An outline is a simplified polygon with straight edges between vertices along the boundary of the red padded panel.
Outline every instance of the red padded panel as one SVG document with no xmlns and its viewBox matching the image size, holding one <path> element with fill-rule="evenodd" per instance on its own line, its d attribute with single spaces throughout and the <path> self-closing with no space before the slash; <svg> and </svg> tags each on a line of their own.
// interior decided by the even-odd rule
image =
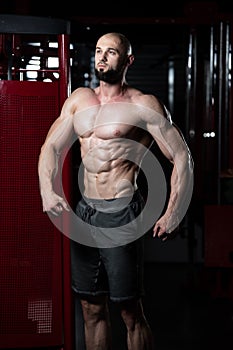
<svg viewBox="0 0 233 350">
<path fill-rule="evenodd" d="M 37 169 L 38 158 L 41 146 L 52 122 L 58 115 L 59 104 L 58 83 L 7 81 L 0 81 L 0 161 L 1 167 L 0 186 L 1 220 L 0 255 L 0 349 L 14 347 L 31 348 L 37 346 L 49 346 L 62 344 L 62 240 L 60 232 L 56 231 L 47 215 L 43 213 L 39 191 Z"/>
<path fill-rule="evenodd" d="M 206 266 L 221 267 L 233 267 L 233 205 L 210 205 L 205 207 L 205 224 L 204 222 L 205 230 L 205 253 L 204 257 Z"/>
</svg>

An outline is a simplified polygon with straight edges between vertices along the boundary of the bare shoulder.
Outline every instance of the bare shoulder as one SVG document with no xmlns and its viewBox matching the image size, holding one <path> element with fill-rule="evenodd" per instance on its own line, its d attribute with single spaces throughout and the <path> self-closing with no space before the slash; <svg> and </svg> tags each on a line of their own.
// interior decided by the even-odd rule
<svg viewBox="0 0 233 350">
<path fill-rule="evenodd" d="M 63 109 L 67 110 L 67 109 L 73 114 L 77 112 L 85 109 L 93 105 L 97 104 L 96 96 L 94 90 L 90 88 L 84 87 L 80 87 L 76 89 L 75 89 L 66 100 L 64 104 Z"/>
<path fill-rule="evenodd" d="M 135 104 L 139 109 L 142 120 L 147 123 L 157 123 L 155 122 L 164 123 L 165 119 L 170 119 L 170 114 L 165 106 L 160 99 L 156 96 L 152 94 L 146 94 L 140 91 L 141 90 L 132 89 L 131 92 L 131 102 Z"/>
<path fill-rule="evenodd" d="M 90 104 L 90 99 L 95 98 L 96 98 L 96 95 L 93 89 L 86 87 L 80 87 L 76 89 L 71 93 L 69 99 L 72 100 L 78 101 L 79 104 L 82 100 L 84 102 L 89 101 Z"/>
<path fill-rule="evenodd" d="M 137 93 L 139 94 L 136 93 L 134 97 L 134 102 L 141 106 L 146 108 L 147 109 L 152 109 L 150 110 L 161 114 L 164 115 L 164 106 L 161 102 L 155 95 L 149 94 L 145 94 L 141 92 Z"/>
</svg>

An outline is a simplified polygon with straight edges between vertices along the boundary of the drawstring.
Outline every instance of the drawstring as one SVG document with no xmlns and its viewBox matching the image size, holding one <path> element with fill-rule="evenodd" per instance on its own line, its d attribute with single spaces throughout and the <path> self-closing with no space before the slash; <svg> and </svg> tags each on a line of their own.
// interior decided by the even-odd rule
<svg viewBox="0 0 233 350">
<path fill-rule="evenodd" d="M 91 224 L 91 216 L 92 216 L 96 213 L 96 209 L 94 208 L 94 204 L 90 202 L 90 206 L 88 203 L 83 214 L 83 217 L 84 221 L 90 224 Z"/>
</svg>

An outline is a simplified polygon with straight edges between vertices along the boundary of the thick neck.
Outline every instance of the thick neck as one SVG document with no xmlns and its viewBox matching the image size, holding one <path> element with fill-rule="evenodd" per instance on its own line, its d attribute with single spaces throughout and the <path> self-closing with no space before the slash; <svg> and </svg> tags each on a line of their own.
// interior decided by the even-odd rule
<svg viewBox="0 0 233 350">
<path fill-rule="evenodd" d="M 127 86 L 126 84 L 121 82 L 113 85 L 114 84 L 109 84 L 105 82 L 100 82 L 99 91 L 98 93 L 101 100 L 103 102 L 113 101 L 124 96 Z"/>
</svg>

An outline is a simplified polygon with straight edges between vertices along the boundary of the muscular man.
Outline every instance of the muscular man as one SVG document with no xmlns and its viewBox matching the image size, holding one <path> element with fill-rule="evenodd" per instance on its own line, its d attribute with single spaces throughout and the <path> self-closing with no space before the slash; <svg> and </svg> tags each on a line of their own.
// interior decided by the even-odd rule
<svg viewBox="0 0 233 350">
<path fill-rule="evenodd" d="M 171 176 L 169 197 L 166 208 L 159 217 L 152 214 L 153 225 L 153 236 L 166 240 L 180 222 L 186 211 L 192 190 L 193 164 L 189 150 L 180 131 L 173 123 L 166 109 L 155 96 L 143 93 L 127 84 L 125 76 L 128 68 L 135 61 L 130 43 L 126 37 L 119 33 L 107 33 L 98 39 L 95 54 L 95 71 L 100 83 L 95 89 L 81 87 L 75 90 L 65 101 L 60 115 L 51 127 L 41 150 L 38 167 L 41 194 L 43 205 L 43 211 L 55 216 L 71 209 L 63 196 L 54 191 L 53 181 L 57 170 L 58 158 L 67 143 L 75 134 L 79 140 L 83 167 L 84 192 L 76 208 L 76 215 L 87 227 L 86 235 L 91 234 L 90 244 L 85 244 L 79 236 L 79 227 L 76 231 L 77 237 L 73 237 L 71 244 L 72 270 L 72 288 L 80 298 L 83 312 L 86 350 L 111 350 L 111 333 L 108 306 L 108 298 L 117 303 L 127 330 L 127 344 L 129 350 L 150 350 L 154 349 L 152 333 L 144 314 L 141 297 L 143 293 L 143 241 L 147 220 L 143 222 L 143 213 L 147 207 L 146 203 L 137 186 L 137 177 L 143 158 L 154 141 L 173 166 Z M 150 188 L 148 188 L 148 199 L 150 196 Z"/>
</svg>

